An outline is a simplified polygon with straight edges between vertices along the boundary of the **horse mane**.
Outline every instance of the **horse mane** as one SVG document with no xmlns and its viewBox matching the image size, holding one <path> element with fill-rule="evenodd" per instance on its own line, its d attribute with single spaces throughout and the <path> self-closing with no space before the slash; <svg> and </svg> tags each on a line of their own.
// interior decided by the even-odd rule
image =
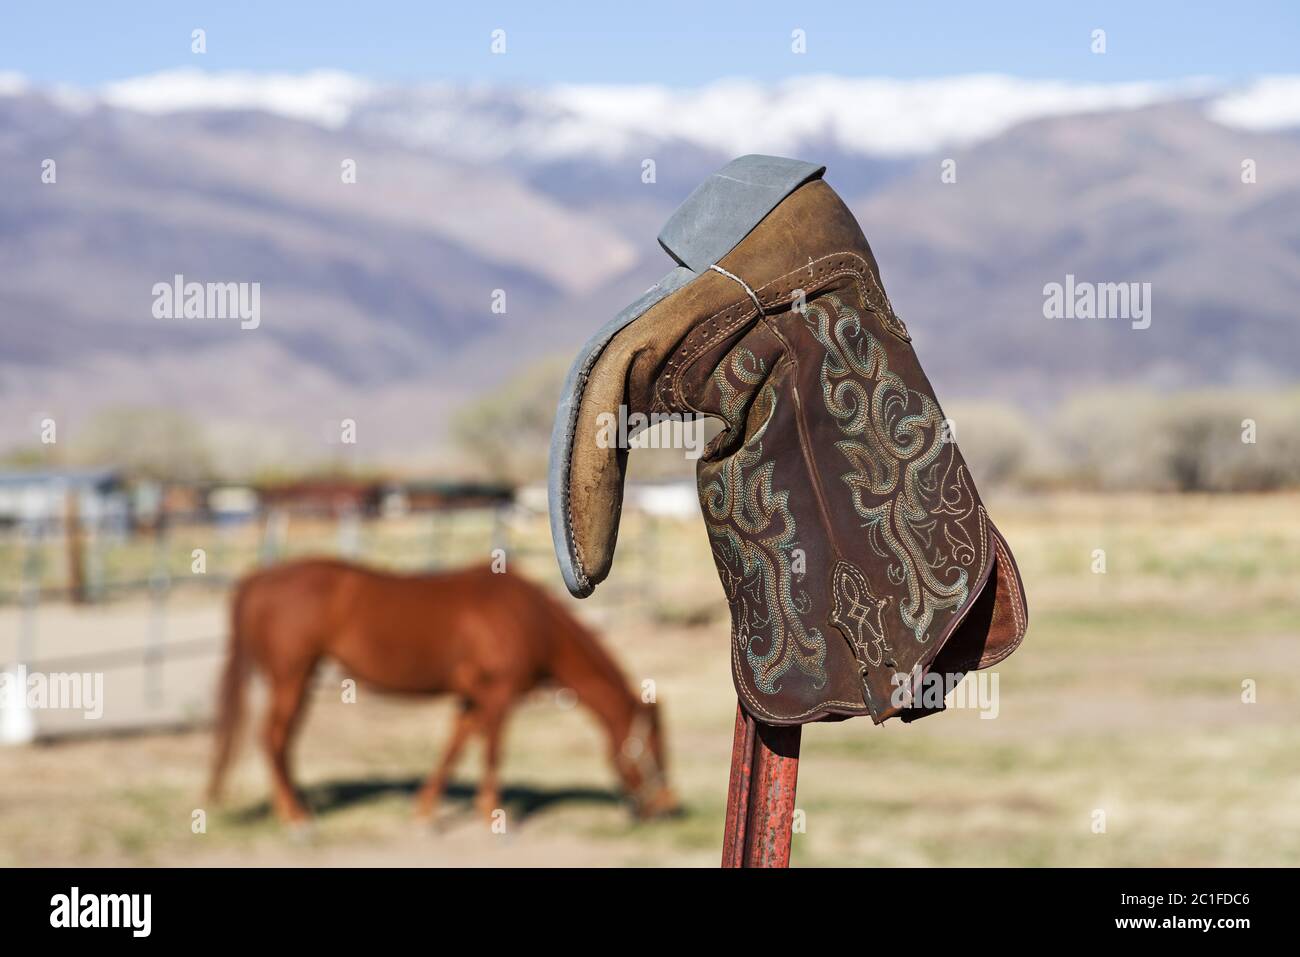
<svg viewBox="0 0 1300 957">
<path fill-rule="evenodd" d="M 592 669 L 606 680 L 630 690 L 626 676 L 616 661 L 600 642 L 593 630 L 589 628 L 567 609 L 553 596 L 538 589 L 548 609 L 548 615 L 552 623 L 550 641 L 568 645 L 569 649 L 581 656 Z"/>
</svg>

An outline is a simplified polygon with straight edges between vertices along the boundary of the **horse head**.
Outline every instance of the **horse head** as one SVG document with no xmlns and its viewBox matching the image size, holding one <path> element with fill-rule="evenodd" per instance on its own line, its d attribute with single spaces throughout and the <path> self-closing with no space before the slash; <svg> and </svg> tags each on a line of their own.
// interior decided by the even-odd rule
<svg viewBox="0 0 1300 957">
<path fill-rule="evenodd" d="M 628 732 L 616 747 L 615 763 L 636 815 L 641 818 L 648 818 L 673 815 L 680 811 L 680 802 L 667 781 L 664 739 L 661 729 L 657 702 L 645 703 L 637 700 Z"/>
</svg>

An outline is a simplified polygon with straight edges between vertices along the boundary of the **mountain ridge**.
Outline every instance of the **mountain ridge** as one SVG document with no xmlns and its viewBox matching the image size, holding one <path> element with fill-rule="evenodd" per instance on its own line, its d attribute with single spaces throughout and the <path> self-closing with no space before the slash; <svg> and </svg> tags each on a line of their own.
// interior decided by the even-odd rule
<svg viewBox="0 0 1300 957">
<path fill-rule="evenodd" d="M 642 154 L 517 155 L 486 164 L 437 142 L 394 136 L 385 123 L 359 122 L 356 112 L 309 119 L 242 107 L 144 112 L 24 86 L 0 81 L 0 315 L 0 390 L 9 412 L 0 420 L 0 446 L 32 442 L 33 422 L 52 412 L 75 427 L 108 405 L 169 404 L 197 416 L 277 429 L 314 449 L 339 417 L 364 420 L 367 449 L 378 455 L 435 454 L 460 403 L 495 389 L 537 357 L 567 353 L 671 266 L 653 236 L 690 189 L 732 155 L 681 136 L 653 137 L 655 177 L 646 183 Z M 1162 389 L 1294 381 L 1300 365 L 1292 304 L 1300 293 L 1300 140 L 1288 126 L 1274 130 L 1227 92 L 1136 106 L 1038 117 L 964 144 L 904 156 L 857 153 L 833 134 L 792 139 L 779 152 L 816 156 L 863 224 L 895 305 L 909 323 L 939 393 L 1045 406 L 1081 389 L 1144 383 Z M 178 273 L 199 281 L 261 281 L 264 319 L 258 330 L 153 319 L 149 290 Z M 1148 281 L 1155 289 L 1152 328 L 1044 319 L 1042 289 L 1069 273 L 1087 281 Z M 1210 114 L 1224 109 L 1251 120 L 1252 129 L 1225 124 Z M 57 182 L 41 182 L 41 163 L 57 160 Z M 1257 183 L 1240 181 L 1246 158 L 1258 166 Z M 956 182 L 943 182 L 943 161 L 955 162 Z M 355 162 L 355 184 L 340 176 L 347 159 Z"/>
</svg>

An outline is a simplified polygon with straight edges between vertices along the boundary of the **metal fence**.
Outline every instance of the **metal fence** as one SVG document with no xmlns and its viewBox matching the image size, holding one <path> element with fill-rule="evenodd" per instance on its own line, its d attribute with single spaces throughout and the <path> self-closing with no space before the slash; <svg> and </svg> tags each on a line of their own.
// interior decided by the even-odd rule
<svg viewBox="0 0 1300 957">
<path fill-rule="evenodd" d="M 510 505 L 491 508 L 370 517 L 347 511 L 328 517 L 271 509 L 251 523 L 202 523 L 176 514 L 143 534 L 97 528 L 90 523 L 14 527 L 0 538 L 0 558 L 6 587 L 0 593 L 0 606 L 17 620 L 17 639 L 9 655 L 0 654 L 0 665 L 46 673 L 107 672 L 133 699 L 133 728 L 191 723 L 180 712 L 201 723 L 207 716 L 194 695 L 210 696 L 210 687 L 195 690 L 194 667 L 214 675 L 227 647 L 224 628 L 201 634 L 177 626 L 172 610 L 182 593 L 224 592 L 253 568 L 308 555 L 332 555 L 374 565 L 411 571 L 436 570 L 499 559 L 560 591 L 546 517 Z M 619 573 L 603 590 L 601 604 L 621 609 L 655 607 L 663 579 L 660 518 L 632 515 L 637 533 L 625 536 L 618 555 Z M 131 644 L 103 644 L 95 635 L 47 642 L 42 632 L 54 606 L 81 609 L 80 622 L 143 597 L 141 639 Z M 27 735 L 10 720 L 8 738 L 22 740 L 45 736 L 39 728 Z M 58 733 L 87 733 L 99 730 L 73 724 Z M 178 671 L 187 674 L 177 689 L 167 684 Z"/>
</svg>

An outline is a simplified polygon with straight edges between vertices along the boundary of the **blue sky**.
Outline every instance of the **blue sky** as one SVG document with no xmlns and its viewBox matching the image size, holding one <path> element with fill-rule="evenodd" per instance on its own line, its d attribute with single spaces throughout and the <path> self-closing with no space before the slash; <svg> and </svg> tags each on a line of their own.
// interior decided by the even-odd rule
<svg viewBox="0 0 1300 957">
<path fill-rule="evenodd" d="M 701 3 L 607 0 L 597 3 L 502 3 L 324 0 L 308 3 L 162 0 L 58 2 L 7 2 L 0 14 L 0 71 L 17 71 L 38 82 L 92 86 L 110 80 L 178 67 L 294 72 L 331 67 L 378 79 L 401 81 L 440 79 L 522 82 L 653 82 L 688 86 L 723 77 L 746 76 L 769 80 L 806 72 L 916 77 L 991 70 L 1026 77 L 1102 82 L 1199 76 L 1239 79 L 1263 73 L 1300 73 L 1300 3 L 1277 0 L 1221 0 L 1217 2 L 953 2 L 795 2 Z M 1089 53 L 1089 33 L 1099 26 L 1107 31 L 1108 52 L 1100 57 Z M 507 30 L 507 56 L 489 55 L 489 33 L 497 27 Z M 208 54 L 190 53 L 190 31 L 196 26 L 208 30 Z M 798 57 L 790 52 L 790 33 L 797 27 L 807 32 L 809 52 Z"/>
</svg>

